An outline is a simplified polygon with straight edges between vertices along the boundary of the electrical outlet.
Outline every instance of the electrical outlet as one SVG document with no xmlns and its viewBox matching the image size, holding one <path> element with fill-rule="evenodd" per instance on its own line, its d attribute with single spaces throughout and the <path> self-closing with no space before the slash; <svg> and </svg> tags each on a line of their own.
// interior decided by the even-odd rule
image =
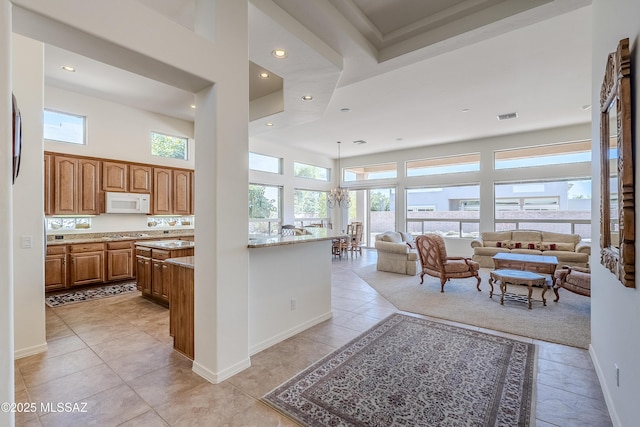
<svg viewBox="0 0 640 427">
<path fill-rule="evenodd" d="M 617 387 L 621 386 L 620 385 L 620 370 L 618 365 L 616 364 L 614 364 L 615 369 L 616 383 Z"/>
<path fill-rule="evenodd" d="M 290 302 L 290 306 L 292 311 L 296 310 L 296 308 L 297 302 L 295 298 L 292 298 Z"/>
</svg>

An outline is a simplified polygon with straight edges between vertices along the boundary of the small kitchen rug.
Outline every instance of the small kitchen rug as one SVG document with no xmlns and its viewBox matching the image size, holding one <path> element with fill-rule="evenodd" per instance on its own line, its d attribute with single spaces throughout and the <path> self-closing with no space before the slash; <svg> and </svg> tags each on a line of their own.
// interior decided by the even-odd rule
<svg viewBox="0 0 640 427">
<path fill-rule="evenodd" d="M 115 296 L 135 292 L 137 291 L 136 282 L 127 282 L 127 283 L 103 286 L 94 288 L 56 294 L 45 297 L 45 303 L 50 307 L 57 307 L 69 304 Z"/>
</svg>

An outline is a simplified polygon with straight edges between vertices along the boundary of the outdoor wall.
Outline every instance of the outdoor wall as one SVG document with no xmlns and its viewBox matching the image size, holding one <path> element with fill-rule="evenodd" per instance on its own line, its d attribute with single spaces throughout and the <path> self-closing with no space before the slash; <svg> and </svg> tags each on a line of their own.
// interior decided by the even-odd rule
<svg viewBox="0 0 640 427">
<path fill-rule="evenodd" d="M 604 393 L 614 426 L 637 426 L 640 415 L 640 365 L 637 358 L 640 353 L 640 334 L 637 329 L 640 324 L 640 284 L 636 277 L 636 288 L 626 288 L 605 268 L 599 262 L 599 246 L 596 241 L 592 249 L 592 288 L 591 345 L 590 350 Z M 592 81 L 593 155 L 592 170 L 593 174 L 592 229 L 594 236 L 599 234 L 600 217 L 599 206 L 600 200 L 599 131 L 599 97 L 608 54 L 616 50 L 619 40 L 629 38 L 631 55 L 633 100 L 637 100 L 638 92 L 636 83 L 640 81 L 640 52 L 638 41 L 640 34 L 640 25 L 637 18 L 640 14 L 640 3 L 636 0 L 593 0 L 593 34 Z M 636 195 L 640 181 L 638 138 L 640 131 L 640 112 L 636 101 L 631 101 L 635 110 L 632 114 L 632 130 L 636 146 L 634 150 L 635 177 Z M 640 241 L 636 232 L 636 271 L 640 271 Z M 619 368 L 619 386 L 616 380 L 616 364 Z M 636 228 L 640 217 L 636 207 Z"/>
</svg>

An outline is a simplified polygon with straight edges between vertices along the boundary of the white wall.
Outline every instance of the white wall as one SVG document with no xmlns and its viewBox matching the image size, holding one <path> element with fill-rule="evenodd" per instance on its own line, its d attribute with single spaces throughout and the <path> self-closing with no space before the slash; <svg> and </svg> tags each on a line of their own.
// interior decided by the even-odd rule
<svg viewBox="0 0 640 427">
<path fill-rule="evenodd" d="M 0 301 L 0 402 L 13 402 L 15 397 L 14 386 L 14 365 L 13 272 L 13 226 L 11 173 L 12 163 L 12 150 L 10 144 L 0 144 L 0 293 L 4 296 Z M 12 110 L 11 103 L 12 81 L 11 56 L 12 51 L 11 34 L 11 3 L 7 0 L 1 0 L 0 6 L 0 141 L 11 141 L 12 134 L 11 125 Z M 0 411 L 0 425 L 12 427 L 15 422 L 14 414 L 9 411 Z"/>
<path fill-rule="evenodd" d="M 13 40 L 13 88 L 21 110 L 23 125 L 23 144 L 20 174 L 14 185 L 14 211 L 13 228 L 15 320 L 15 348 L 16 358 L 40 352 L 46 349 L 44 298 L 44 240 L 43 161 L 42 123 L 43 89 L 43 44 L 15 34 Z M 31 248 L 23 248 L 21 244 L 22 237 L 31 239 Z"/>
<path fill-rule="evenodd" d="M 640 414 L 640 366 L 638 362 L 640 351 L 640 333 L 637 328 L 640 323 L 640 283 L 636 283 L 637 289 L 624 288 L 607 269 L 598 262 L 599 247 L 595 244 L 593 249 L 596 254 L 592 263 L 591 332 L 591 351 L 614 425 L 619 426 L 637 425 Z M 631 54 L 633 99 L 631 104 L 637 108 L 632 114 L 635 145 L 634 154 L 636 194 L 640 185 L 640 155 L 637 149 L 640 132 L 640 114 L 636 100 L 638 92 L 636 84 L 640 81 L 640 52 L 638 48 L 640 4 L 637 0 L 593 0 L 593 45 L 592 70 L 593 164 L 593 235 L 599 235 L 600 218 L 599 205 L 600 196 L 599 137 L 599 97 L 608 53 L 616 50 L 619 40 L 629 37 Z M 640 271 L 640 239 L 636 234 L 636 271 Z M 620 368 L 620 386 L 616 382 L 614 364 Z M 638 209 L 636 209 L 636 228 L 639 220 Z"/>
<path fill-rule="evenodd" d="M 87 145 L 78 145 L 46 140 L 44 144 L 45 151 L 49 151 L 86 156 L 153 164 L 181 168 L 194 169 L 195 150 L 193 122 L 182 120 L 138 109 L 121 104 L 47 85 L 44 89 L 44 108 L 85 116 L 87 129 Z M 189 160 L 169 159 L 151 155 L 150 144 L 150 131 L 189 138 Z"/>
</svg>

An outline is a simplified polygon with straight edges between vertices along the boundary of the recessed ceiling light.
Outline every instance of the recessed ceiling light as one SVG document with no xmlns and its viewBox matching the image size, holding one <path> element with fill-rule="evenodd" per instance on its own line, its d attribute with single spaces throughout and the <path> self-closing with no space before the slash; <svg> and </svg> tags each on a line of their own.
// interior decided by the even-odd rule
<svg viewBox="0 0 640 427">
<path fill-rule="evenodd" d="M 341 108 L 340 111 L 343 112 L 349 112 L 352 110 L 349 108 Z"/>
<path fill-rule="evenodd" d="M 260 74 L 259 72 L 259 77 L 263 79 L 266 79 L 270 77 L 269 73 L 265 72 L 261 72 Z"/>
<path fill-rule="evenodd" d="M 195 104 L 191 104 L 190 107 L 192 109 L 196 109 L 196 105 Z"/>
<path fill-rule="evenodd" d="M 62 68 L 62 69 L 69 72 L 76 72 L 76 69 L 74 67 L 65 65 L 60 67 Z"/>
<path fill-rule="evenodd" d="M 517 118 L 518 116 L 517 112 L 513 112 L 513 113 L 502 114 L 497 116 L 498 120 L 505 120 Z"/>
<path fill-rule="evenodd" d="M 286 57 L 287 57 L 287 53 L 285 50 L 281 49 L 277 49 L 273 51 L 272 50 L 272 54 L 275 58 L 282 59 Z"/>
<path fill-rule="evenodd" d="M 364 140 L 357 140 L 353 141 L 354 144 L 358 144 L 359 145 L 368 143 Z"/>
<path fill-rule="evenodd" d="M 584 105 L 580 107 L 583 111 L 587 111 L 591 109 L 593 107 L 590 105 Z"/>
<path fill-rule="evenodd" d="M 306 101 L 308 101 L 313 100 L 313 96 L 309 95 L 306 95 L 302 96 L 302 99 Z"/>
<path fill-rule="evenodd" d="M 461 112 L 466 113 L 467 113 L 471 110 L 469 108 L 465 108 L 461 110 Z"/>
<path fill-rule="evenodd" d="M 394 140 L 398 141 L 403 141 L 403 138 L 401 137 L 399 137 Z"/>
<path fill-rule="evenodd" d="M 265 122 L 265 126 L 272 127 L 275 125 L 271 122 L 267 122 L 266 124 Z"/>
</svg>

